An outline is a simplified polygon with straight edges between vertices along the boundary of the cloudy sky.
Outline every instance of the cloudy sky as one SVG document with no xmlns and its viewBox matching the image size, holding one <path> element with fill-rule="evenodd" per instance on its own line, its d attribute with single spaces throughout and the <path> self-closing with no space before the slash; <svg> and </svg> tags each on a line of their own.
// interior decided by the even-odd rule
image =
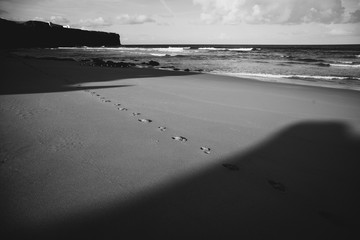
<svg viewBox="0 0 360 240">
<path fill-rule="evenodd" d="M 109 31 L 119 33 L 123 44 L 174 44 L 179 43 L 188 44 L 192 43 L 225 44 L 353 44 L 360 44 L 360 0 L 0 0 L 0 16 L 7 19 L 24 21 L 25 20 L 37 20 L 48 21 L 72 27 L 92 30 Z"/>
</svg>

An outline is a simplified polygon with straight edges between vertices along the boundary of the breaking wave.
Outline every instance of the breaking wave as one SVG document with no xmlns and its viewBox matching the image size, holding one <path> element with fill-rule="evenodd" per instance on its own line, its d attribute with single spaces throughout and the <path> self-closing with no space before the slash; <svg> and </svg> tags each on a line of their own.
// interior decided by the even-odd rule
<svg viewBox="0 0 360 240">
<path fill-rule="evenodd" d="M 289 74 L 290 75 L 280 74 L 275 74 L 255 73 L 234 73 L 217 71 L 213 71 L 209 73 L 224 75 L 227 75 L 239 77 L 256 77 L 265 78 L 278 79 L 282 78 L 287 79 L 300 79 L 307 80 L 305 79 L 312 80 L 360 80 L 360 77 L 356 77 L 336 76 L 327 76 L 307 75 L 299 75 L 293 74 L 295 75 Z"/>
<path fill-rule="evenodd" d="M 353 64 L 347 64 L 343 63 L 337 64 L 337 63 L 335 64 L 330 64 L 330 66 L 336 67 L 351 68 L 360 68 L 360 64 L 355 64 L 351 63 Z"/>
</svg>

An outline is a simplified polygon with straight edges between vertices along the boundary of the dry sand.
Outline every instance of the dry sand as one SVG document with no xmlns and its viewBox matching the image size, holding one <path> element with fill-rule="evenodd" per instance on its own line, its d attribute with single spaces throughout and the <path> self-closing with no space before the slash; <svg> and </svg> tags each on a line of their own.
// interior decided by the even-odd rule
<svg viewBox="0 0 360 240">
<path fill-rule="evenodd" d="M 359 204 L 360 108 L 360 92 L 353 91 L 270 83 L 214 75 L 132 68 L 122 69 L 83 66 L 74 62 L 28 59 L 9 56 L 3 53 L 1 57 L 0 133 L 1 139 L 0 187 L 1 233 L 8 238 L 42 239 L 135 239 L 141 237 L 156 239 L 267 239 L 346 239 L 353 233 L 358 234 L 360 210 Z"/>
</svg>

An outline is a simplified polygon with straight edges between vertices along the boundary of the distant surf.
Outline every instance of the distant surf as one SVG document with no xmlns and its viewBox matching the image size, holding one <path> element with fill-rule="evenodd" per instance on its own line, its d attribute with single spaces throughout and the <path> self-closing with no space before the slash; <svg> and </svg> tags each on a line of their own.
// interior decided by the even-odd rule
<svg viewBox="0 0 360 240">
<path fill-rule="evenodd" d="M 23 50 L 17 54 L 41 57 L 50 57 L 64 59 L 70 58 L 80 61 L 87 59 L 98 58 L 109 61 L 118 62 L 124 61 L 138 63 L 154 60 L 160 63 L 158 68 L 165 69 L 185 69 L 189 71 L 197 71 L 250 78 L 255 80 L 285 82 L 293 84 L 314 85 L 326 87 L 345 88 L 359 90 L 360 86 L 360 45 L 242 45 L 130 45 L 111 48 L 105 47 L 65 47 L 46 49 L 33 49 Z"/>
</svg>

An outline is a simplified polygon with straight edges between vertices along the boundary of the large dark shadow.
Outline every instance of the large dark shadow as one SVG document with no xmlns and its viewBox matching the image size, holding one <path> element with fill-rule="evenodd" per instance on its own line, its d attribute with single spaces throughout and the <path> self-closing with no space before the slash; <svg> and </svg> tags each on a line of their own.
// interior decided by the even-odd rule
<svg viewBox="0 0 360 240">
<path fill-rule="evenodd" d="M 345 125 L 339 122 L 305 122 L 288 127 L 247 152 L 238 153 L 219 161 L 201 172 L 151 192 L 129 203 L 114 203 L 109 207 L 103 208 L 99 206 L 98 210 L 90 210 L 62 220 L 31 230 L 19 227 L 19 236 L 32 236 L 36 239 L 71 239 L 142 239 L 146 238 L 157 239 L 350 239 L 351 234 L 357 233 L 360 222 L 359 188 L 360 178 L 360 138 Z"/>
<path fill-rule="evenodd" d="M 108 83 L 103 85 L 98 84 L 95 86 L 80 86 L 80 84 L 87 83 L 97 83 L 128 79 L 141 78 L 163 77 L 170 76 L 182 76 L 198 74 L 200 73 L 177 71 L 169 71 L 141 68 L 136 68 L 132 67 L 128 68 L 97 67 L 93 66 L 80 66 L 80 63 L 72 61 L 50 60 L 46 60 L 31 58 L 20 57 L 6 53 L 0 53 L 5 56 L 0 56 L 1 73 L 0 84 L 0 95 L 13 94 L 42 93 L 87 90 L 106 88 L 128 87 L 134 85 L 128 84 L 123 84 L 109 85 Z"/>
</svg>

